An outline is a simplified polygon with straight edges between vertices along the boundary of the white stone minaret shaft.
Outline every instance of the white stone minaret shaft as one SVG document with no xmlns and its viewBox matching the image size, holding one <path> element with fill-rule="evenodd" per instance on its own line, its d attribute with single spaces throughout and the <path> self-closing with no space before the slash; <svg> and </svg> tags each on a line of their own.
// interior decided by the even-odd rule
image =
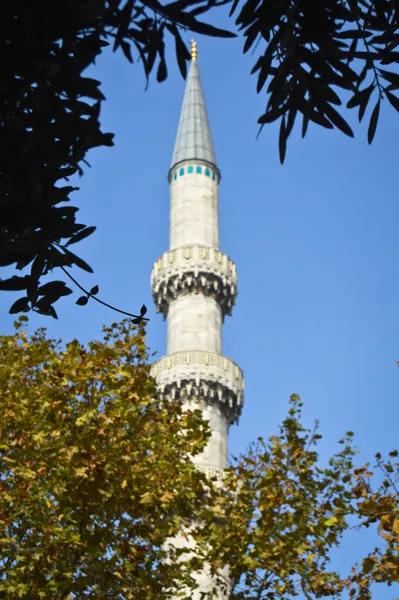
<svg viewBox="0 0 399 600">
<path fill-rule="evenodd" d="M 214 475 L 228 466 L 228 430 L 230 425 L 238 420 L 243 404 L 243 374 L 235 363 L 222 355 L 222 325 L 225 315 L 231 315 L 237 292 L 237 278 L 235 264 L 219 250 L 218 193 L 220 174 L 216 161 L 196 59 L 196 49 L 194 44 L 171 166 L 168 177 L 170 185 L 170 249 L 156 261 L 151 274 L 152 293 L 157 309 L 167 320 L 167 355 L 153 365 L 152 373 L 156 379 L 160 398 L 182 400 L 187 407 L 201 408 L 205 418 L 209 420 L 212 436 L 204 452 L 194 460 L 202 470 Z"/>
</svg>

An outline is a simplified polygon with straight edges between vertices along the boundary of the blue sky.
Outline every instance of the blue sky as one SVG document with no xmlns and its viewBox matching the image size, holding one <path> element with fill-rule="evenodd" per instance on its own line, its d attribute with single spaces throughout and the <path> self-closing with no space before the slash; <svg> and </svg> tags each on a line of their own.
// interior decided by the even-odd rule
<svg viewBox="0 0 399 600">
<path fill-rule="evenodd" d="M 275 433 L 287 410 L 289 394 L 299 393 L 304 401 L 304 421 L 310 427 L 318 417 L 323 438 L 320 448 L 322 462 L 340 448 L 336 443 L 347 429 L 355 431 L 359 465 L 398 446 L 399 326 L 399 211 L 397 178 L 399 118 L 385 101 L 374 143 L 368 147 L 366 122 L 359 127 L 355 112 L 347 114 L 356 134 L 355 139 L 311 125 L 305 140 L 300 139 L 300 122 L 289 140 L 286 162 L 282 167 L 278 159 L 277 126 L 267 125 L 257 141 L 257 119 L 263 110 L 265 94 L 256 95 L 256 79 L 249 72 L 258 56 L 242 55 L 242 41 L 198 38 L 198 60 L 218 163 L 222 173 L 220 192 L 221 249 L 237 263 L 240 294 L 232 317 L 228 317 L 224 327 L 224 352 L 243 368 L 246 384 L 246 402 L 240 424 L 231 429 L 230 451 L 237 455 L 255 438 Z M 174 59 L 174 46 L 170 44 L 168 53 L 169 77 L 161 86 L 152 78 L 147 92 L 141 64 L 130 65 L 122 56 L 106 52 L 89 74 L 101 80 L 106 97 L 101 116 L 104 131 L 115 132 L 115 148 L 93 150 L 88 158 L 93 168 L 87 169 L 72 200 L 80 207 L 80 222 L 97 226 L 96 233 L 76 247 L 76 251 L 94 267 L 95 275 L 72 271 L 84 286 L 99 285 L 101 298 L 125 310 L 136 312 L 144 302 L 148 307 L 148 340 L 152 349 L 165 353 L 166 329 L 161 316 L 157 315 L 151 298 L 150 273 L 154 261 L 168 248 L 169 202 L 167 177 L 185 85 Z M 86 341 L 101 336 L 101 326 L 117 320 L 119 316 L 91 301 L 85 308 L 74 305 L 79 292 L 58 303 L 59 321 L 32 315 L 29 327 L 46 326 L 51 336 Z M 17 294 L 3 292 L 0 296 L 1 332 L 11 333 L 14 317 L 7 312 Z M 354 539 L 347 546 L 346 559 L 366 547 Z M 376 592 L 380 600 L 394 600 L 399 588 Z M 218 23 L 228 26 L 225 16 Z"/>
</svg>

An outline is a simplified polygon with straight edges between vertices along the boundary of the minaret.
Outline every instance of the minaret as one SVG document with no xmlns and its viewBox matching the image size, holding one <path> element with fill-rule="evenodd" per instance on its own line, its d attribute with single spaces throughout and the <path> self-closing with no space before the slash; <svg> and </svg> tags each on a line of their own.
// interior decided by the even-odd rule
<svg viewBox="0 0 399 600">
<path fill-rule="evenodd" d="M 167 354 L 152 366 L 152 373 L 156 380 L 160 399 L 181 400 L 187 408 L 200 408 L 210 424 L 212 436 L 204 452 L 193 459 L 200 469 L 211 475 L 219 475 L 228 464 L 228 432 L 230 425 L 237 421 L 243 405 L 243 373 L 233 361 L 222 354 L 222 323 L 226 315 L 231 315 L 237 292 L 236 266 L 228 256 L 219 250 L 218 191 L 221 175 L 217 165 L 204 100 L 197 62 L 196 42 L 192 41 L 191 60 L 173 155 L 168 177 L 170 188 L 170 248 L 155 262 L 151 275 L 152 293 L 157 310 L 167 319 Z"/>
</svg>

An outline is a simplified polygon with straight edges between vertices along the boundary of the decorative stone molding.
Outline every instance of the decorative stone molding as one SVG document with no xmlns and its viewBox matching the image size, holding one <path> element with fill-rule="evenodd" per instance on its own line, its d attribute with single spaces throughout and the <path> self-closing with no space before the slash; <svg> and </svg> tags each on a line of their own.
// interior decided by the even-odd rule
<svg viewBox="0 0 399 600">
<path fill-rule="evenodd" d="M 219 467 L 217 467 L 206 465 L 196 464 L 197 469 L 202 472 L 209 478 L 215 478 L 219 481 L 222 481 L 225 475 L 225 470 Z"/>
<path fill-rule="evenodd" d="M 151 375 L 156 379 L 158 394 L 161 399 L 174 400 L 186 400 L 191 399 L 206 403 L 219 403 L 229 423 L 237 422 L 242 410 L 243 400 L 244 379 L 241 369 L 231 360 L 216 353 L 201 351 L 190 351 L 186 352 L 178 352 L 165 356 L 151 366 Z"/>
<path fill-rule="evenodd" d="M 156 305 L 157 312 L 161 312 L 166 319 L 169 303 L 181 294 L 196 293 L 202 293 L 206 295 L 215 297 L 221 306 L 223 318 L 226 314 L 231 315 L 237 294 L 237 278 L 236 267 L 232 260 L 225 254 L 214 248 L 199 246 L 188 246 L 165 252 L 154 264 L 151 275 L 151 282 L 153 298 Z"/>
</svg>

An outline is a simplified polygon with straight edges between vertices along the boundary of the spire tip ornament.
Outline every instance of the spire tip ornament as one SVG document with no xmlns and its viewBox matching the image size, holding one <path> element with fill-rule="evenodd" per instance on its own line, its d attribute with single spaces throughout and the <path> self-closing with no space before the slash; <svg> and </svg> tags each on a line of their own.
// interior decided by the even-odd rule
<svg viewBox="0 0 399 600">
<path fill-rule="evenodd" d="M 190 50 L 193 63 L 194 61 L 195 63 L 197 56 L 197 44 L 195 40 L 193 38 L 192 40 L 190 40 L 191 46 L 191 50 Z"/>
</svg>

